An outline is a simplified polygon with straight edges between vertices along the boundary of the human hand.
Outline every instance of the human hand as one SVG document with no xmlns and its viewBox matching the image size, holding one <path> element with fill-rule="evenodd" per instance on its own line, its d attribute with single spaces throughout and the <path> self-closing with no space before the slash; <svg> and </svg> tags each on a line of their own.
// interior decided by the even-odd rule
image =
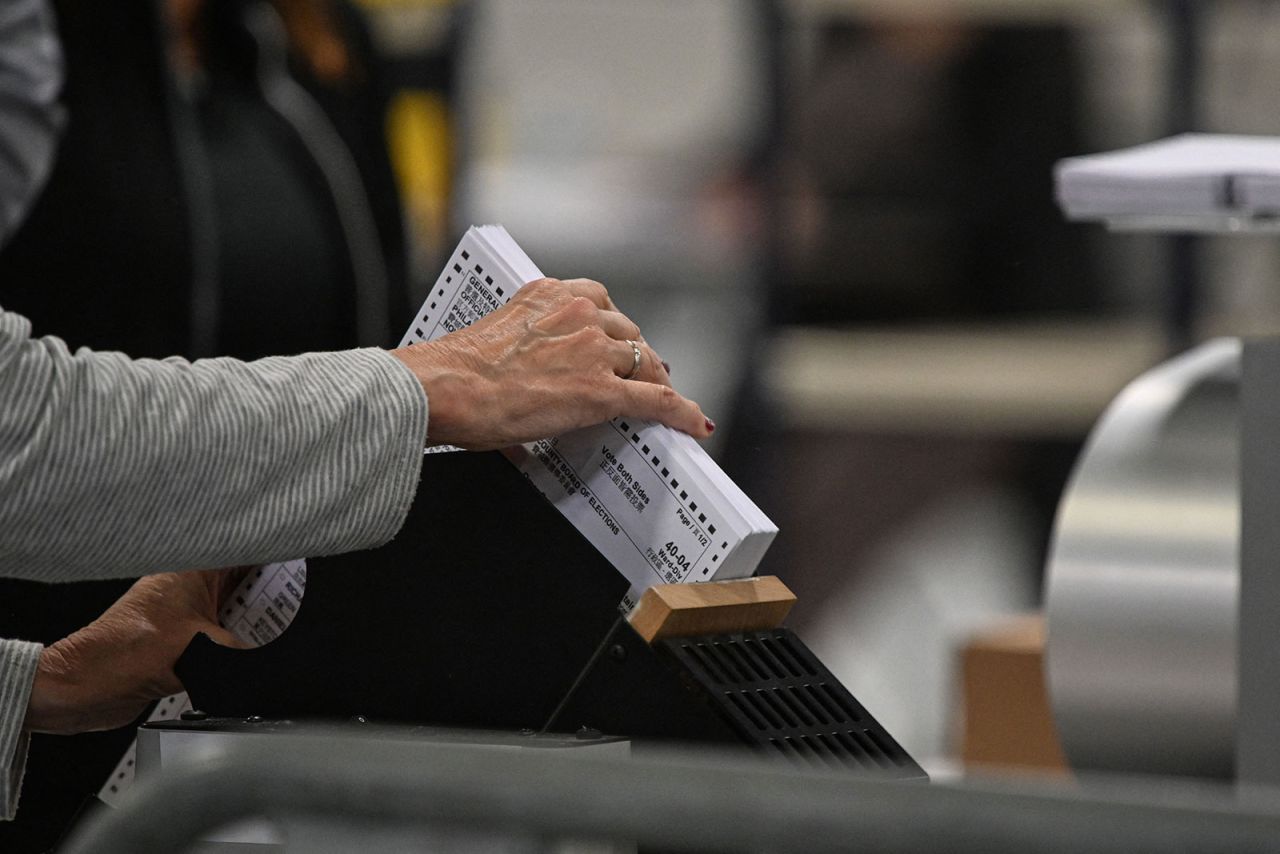
<svg viewBox="0 0 1280 854">
<path fill-rule="evenodd" d="M 428 443 L 451 444 L 474 450 L 499 448 L 560 434 L 622 415 L 656 421 L 703 439 L 715 428 L 696 404 L 673 391 L 661 360 L 644 341 L 636 324 L 615 308 L 604 287 L 595 281 L 542 279 L 525 285 L 510 302 L 467 327 L 436 340 L 390 351 L 416 373 L 429 398 Z M 627 380 L 634 364 L 633 340 L 642 349 L 639 371 Z"/>
<path fill-rule="evenodd" d="M 236 569 L 157 574 L 140 579 L 96 621 L 42 651 L 24 725 L 29 731 L 66 734 L 117 728 L 133 721 L 151 701 L 183 690 L 172 668 L 192 638 L 201 631 L 225 646 L 245 646 L 217 623 L 217 608 L 243 578 L 246 568 Z"/>
</svg>

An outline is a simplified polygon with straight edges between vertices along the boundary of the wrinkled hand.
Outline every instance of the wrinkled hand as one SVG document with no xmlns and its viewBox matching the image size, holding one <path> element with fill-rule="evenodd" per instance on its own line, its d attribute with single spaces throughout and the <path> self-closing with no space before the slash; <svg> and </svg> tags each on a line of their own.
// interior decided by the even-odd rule
<svg viewBox="0 0 1280 854">
<path fill-rule="evenodd" d="M 417 344 L 391 351 L 415 372 L 429 398 L 428 443 L 451 444 L 474 450 L 499 448 L 556 435 L 623 415 L 660 422 L 703 439 L 715 428 L 696 405 L 673 390 L 659 356 L 645 343 L 637 326 L 614 306 L 604 287 L 595 281 L 542 279 L 525 285 L 509 303 L 467 327 L 429 343 Z M 633 379 L 622 379 L 631 372 L 635 354 L 628 340 L 640 341 L 642 353 L 640 370 Z"/>
<path fill-rule="evenodd" d="M 162 573 L 140 579 L 96 621 L 42 651 L 24 726 L 30 731 L 63 734 L 111 729 L 131 723 L 149 702 L 183 690 L 172 668 L 191 639 L 201 631 L 226 646 L 244 646 L 229 632 L 217 625 L 217 608 L 244 576 L 245 569 Z"/>
</svg>

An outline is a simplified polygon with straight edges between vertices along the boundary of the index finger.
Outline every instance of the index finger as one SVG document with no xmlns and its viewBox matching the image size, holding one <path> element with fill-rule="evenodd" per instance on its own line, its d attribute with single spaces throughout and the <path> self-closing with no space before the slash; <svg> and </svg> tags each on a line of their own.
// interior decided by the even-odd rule
<svg viewBox="0 0 1280 854">
<path fill-rule="evenodd" d="M 704 415 L 698 404 L 684 397 L 670 387 L 647 382 L 628 381 L 617 379 L 620 405 L 619 413 L 658 422 L 687 433 L 698 439 L 707 439 L 715 428 L 714 423 Z"/>
</svg>

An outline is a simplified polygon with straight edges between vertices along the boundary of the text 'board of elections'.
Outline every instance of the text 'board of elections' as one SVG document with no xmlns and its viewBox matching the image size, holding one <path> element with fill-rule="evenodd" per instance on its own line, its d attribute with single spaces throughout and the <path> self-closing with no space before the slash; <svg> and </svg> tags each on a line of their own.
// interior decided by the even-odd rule
<svg viewBox="0 0 1280 854">
<path fill-rule="evenodd" d="M 619 417 L 599 425 L 526 444 L 507 455 L 536 488 L 626 577 L 632 586 L 623 607 L 633 607 L 642 591 L 655 584 L 721 580 L 751 576 L 777 532 L 776 527 L 689 435 L 652 422 Z M 463 237 L 402 340 L 401 346 L 432 340 L 465 327 L 509 301 L 524 284 L 542 278 L 542 274 L 501 225 L 473 226 Z"/>
<path fill-rule="evenodd" d="M 751 576 L 778 530 L 690 436 L 658 424 L 623 417 L 561 436 L 529 443 L 507 454 L 529 480 L 632 584 L 621 608 L 628 612 L 645 589 L 656 584 L 723 580 Z M 429 341 L 465 327 L 509 301 L 522 285 L 543 276 L 501 225 L 472 227 L 463 237 L 400 345 Z M 250 647 L 271 642 L 286 629 L 301 605 L 306 585 L 306 561 L 301 559 L 259 567 L 246 577 L 223 606 L 218 621 Z M 133 783 L 137 741 L 130 746 L 98 793 L 102 800 L 114 807 Z M 173 719 L 192 707 L 185 693 L 162 699 L 147 720 Z M 458 450 L 437 446 L 429 452 Z"/>
</svg>

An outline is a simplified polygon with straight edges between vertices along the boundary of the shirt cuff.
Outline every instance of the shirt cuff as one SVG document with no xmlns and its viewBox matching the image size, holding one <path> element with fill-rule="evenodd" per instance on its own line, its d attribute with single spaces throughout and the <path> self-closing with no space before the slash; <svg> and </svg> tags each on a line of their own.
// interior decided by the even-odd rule
<svg viewBox="0 0 1280 854">
<path fill-rule="evenodd" d="M 22 728 L 42 649 L 39 644 L 16 641 L 0 641 L 0 820 L 11 820 L 15 817 L 30 737 Z"/>
</svg>

